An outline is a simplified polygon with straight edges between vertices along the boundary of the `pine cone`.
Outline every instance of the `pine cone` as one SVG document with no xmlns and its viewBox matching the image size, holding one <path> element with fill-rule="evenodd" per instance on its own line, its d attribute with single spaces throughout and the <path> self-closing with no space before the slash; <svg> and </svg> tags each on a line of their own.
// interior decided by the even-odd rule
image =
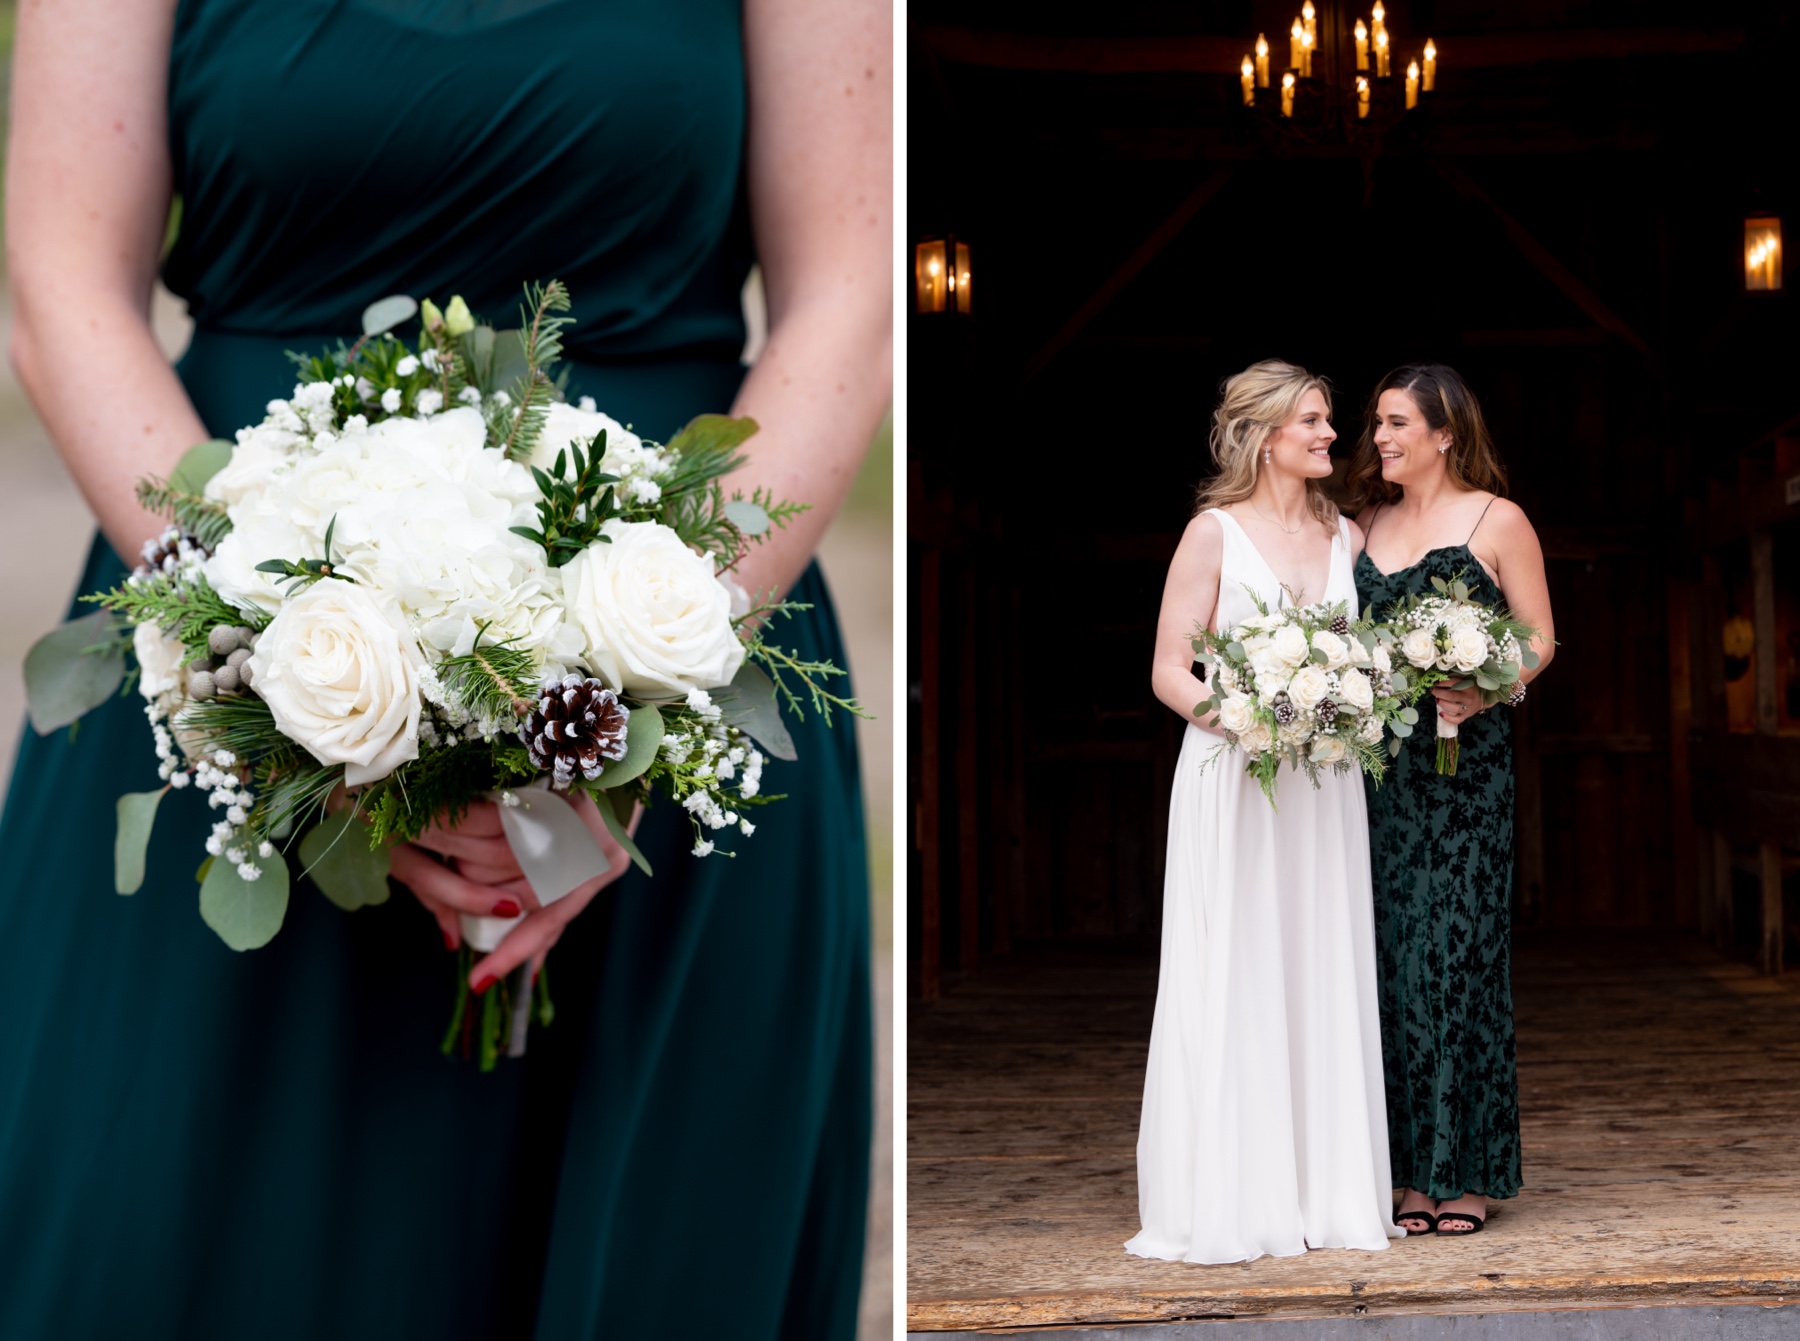
<svg viewBox="0 0 1800 1341">
<path fill-rule="evenodd" d="M 1515 681 L 1510 689 L 1506 702 L 1509 707 L 1518 707 L 1524 700 L 1526 696 L 1526 684 L 1522 681 Z"/>
<path fill-rule="evenodd" d="M 1350 629 L 1350 623 L 1345 615 L 1340 614 L 1334 618 L 1329 627 L 1329 631 L 1338 636 L 1343 637 L 1348 636 Z"/>
<path fill-rule="evenodd" d="M 1316 718 L 1321 728 L 1330 729 L 1340 711 L 1339 705 L 1329 698 L 1322 698 L 1316 708 Z"/>
<path fill-rule="evenodd" d="M 183 532 L 178 527 L 170 526 L 156 540 L 145 541 L 142 551 L 142 562 L 134 569 L 133 576 L 141 578 L 156 573 L 173 574 L 184 557 L 197 556 L 203 560 L 211 556 L 211 551 L 196 538 Z"/>
<path fill-rule="evenodd" d="M 1296 718 L 1297 711 L 1290 699 L 1284 694 L 1278 694 L 1274 700 L 1272 706 L 1273 714 L 1279 726 L 1285 727 L 1292 724 Z"/>
<path fill-rule="evenodd" d="M 553 788 L 566 790 L 577 772 L 590 782 L 599 776 L 605 760 L 618 760 L 626 754 L 626 733 L 629 710 L 601 680 L 571 674 L 545 688 L 519 732 L 534 766 L 551 772 Z"/>
</svg>

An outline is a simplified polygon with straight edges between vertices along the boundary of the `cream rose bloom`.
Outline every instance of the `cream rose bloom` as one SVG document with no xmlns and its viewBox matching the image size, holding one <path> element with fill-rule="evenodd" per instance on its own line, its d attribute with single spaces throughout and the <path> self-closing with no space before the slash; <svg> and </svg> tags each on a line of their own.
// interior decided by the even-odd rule
<svg viewBox="0 0 1800 1341">
<path fill-rule="evenodd" d="M 1378 642 L 1371 655 L 1372 663 L 1374 667 L 1379 673 L 1388 674 L 1393 670 L 1391 656 L 1386 645 Z"/>
<path fill-rule="evenodd" d="M 1256 676 L 1259 686 L 1284 683 L 1291 667 L 1276 651 L 1272 646 L 1266 644 L 1253 650 L 1246 646 L 1249 666 Z"/>
<path fill-rule="evenodd" d="M 1316 665 L 1306 665 L 1297 670 L 1289 683 L 1287 692 L 1296 705 L 1304 711 L 1310 711 L 1326 696 L 1329 686 L 1325 669 Z"/>
<path fill-rule="evenodd" d="M 1296 625 L 1286 623 L 1272 635 L 1271 649 L 1289 666 L 1298 666 L 1309 659 L 1309 645 L 1304 631 Z"/>
<path fill-rule="evenodd" d="M 1267 723 L 1257 719 L 1239 737 L 1239 746 L 1252 755 L 1265 753 L 1273 747 L 1274 742 L 1273 735 Z"/>
<path fill-rule="evenodd" d="M 1483 633 L 1474 629 L 1464 629 L 1455 633 L 1451 640 L 1448 656 L 1455 669 L 1466 674 L 1472 672 L 1485 663 L 1489 653 L 1487 639 Z"/>
<path fill-rule="evenodd" d="M 345 764 L 345 782 L 355 786 L 377 781 L 419 754 L 420 676 L 426 661 L 392 601 L 350 581 L 319 579 L 282 606 L 260 638 L 250 661 L 256 692 L 268 703 L 278 729 L 325 764 Z"/>
<path fill-rule="evenodd" d="M 1400 647 L 1402 653 L 1413 666 L 1421 668 L 1431 668 L 1436 663 L 1436 650 L 1434 640 L 1430 629 L 1416 628 L 1407 632 L 1401 640 Z"/>
<path fill-rule="evenodd" d="M 1322 765 L 1334 765 L 1343 761 L 1347 756 L 1348 748 L 1344 741 L 1335 735 L 1324 735 L 1315 738 L 1310 753 L 1310 761 Z"/>
<path fill-rule="evenodd" d="M 730 622 L 731 594 L 716 579 L 713 558 L 690 550 L 673 530 L 656 523 L 613 523 L 605 529 L 612 543 L 595 543 L 562 568 L 566 616 L 583 637 L 588 668 L 615 690 L 635 694 L 686 694 L 690 689 L 728 685 L 742 663 L 745 651 Z"/>
<path fill-rule="evenodd" d="M 1327 657 L 1325 669 L 1335 671 L 1350 663 L 1350 648 L 1343 638 L 1326 630 L 1319 630 L 1312 635 L 1312 647 Z"/>
<path fill-rule="evenodd" d="M 134 652 L 140 669 L 138 688 L 146 700 L 153 701 L 177 688 L 181 679 L 179 669 L 186 652 L 184 645 L 152 622 L 137 624 L 133 633 Z"/>
<path fill-rule="evenodd" d="M 1371 711 L 1373 704 L 1373 691 L 1369 678 L 1359 672 L 1354 671 L 1342 677 L 1339 695 L 1341 702 L 1360 713 Z"/>
<path fill-rule="evenodd" d="M 1347 648 L 1349 656 L 1349 664 L 1361 667 L 1370 665 L 1372 660 L 1371 651 L 1358 639 L 1353 637 L 1347 641 Z"/>
<path fill-rule="evenodd" d="M 1232 695 L 1227 697 L 1218 712 L 1218 722 L 1223 729 L 1240 735 L 1246 730 L 1254 719 L 1251 699 L 1241 695 Z"/>
</svg>

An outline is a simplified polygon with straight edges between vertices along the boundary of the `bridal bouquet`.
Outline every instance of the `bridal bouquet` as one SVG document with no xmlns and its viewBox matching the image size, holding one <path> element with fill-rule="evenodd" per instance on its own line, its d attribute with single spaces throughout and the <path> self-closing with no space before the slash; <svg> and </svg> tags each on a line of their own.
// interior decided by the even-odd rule
<svg viewBox="0 0 1800 1341">
<path fill-rule="evenodd" d="M 1406 731 L 1418 715 L 1399 701 L 1392 681 L 1390 653 L 1370 620 L 1351 621 L 1345 602 L 1285 606 L 1272 612 L 1251 592 L 1260 613 L 1223 632 L 1199 629 L 1192 643 L 1197 659 L 1209 667 L 1212 695 L 1192 709 L 1196 717 L 1214 711 L 1228 741 L 1207 762 L 1234 748 L 1246 756 L 1245 767 L 1274 805 L 1277 776 L 1283 762 L 1306 772 L 1316 788 L 1323 768 L 1342 773 L 1358 768 L 1379 780 L 1386 764 L 1379 748 L 1385 723 Z"/>
<path fill-rule="evenodd" d="M 1486 706 L 1505 701 L 1514 706 L 1523 699 L 1525 686 L 1519 680 L 1522 669 L 1534 669 L 1540 660 L 1530 646 L 1537 631 L 1513 618 L 1502 606 L 1484 606 L 1471 600 L 1466 582 L 1433 577 L 1432 584 L 1438 594 L 1406 596 L 1392 606 L 1381 634 L 1394 645 L 1405 668 L 1395 673 L 1395 683 L 1410 705 L 1439 683 L 1457 689 L 1475 686 Z M 1437 715 L 1436 771 L 1443 776 L 1456 774 L 1459 754 L 1458 726 Z M 1397 738 L 1390 747 L 1396 755 L 1401 745 Z"/>
<path fill-rule="evenodd" d="M 142 480 L 138 498 L 172 523 L 122 585 L 93 599 L 103 608 L 42 639 L 26 664 L 33 721 L 41 733 L 70 722 L 118 690 L 130 648 L 165 786 L 118 800 L 116 889 L 139 889 L 155 810 L 168 791 L 198 791 L 216 816 L 198 874 L 201 918 L 234 950 L 258 948 L 279 932 L 288 905 L 291 855 L 330 900 L 349 910 L 387 900 L 390 847 L 490 796 L 533 891 L 546 904 L 606 870 L 608 860 L 566 798 L 588 795 L 618 844 L 649 873 L 626 827 L 638 804 L 665 797 L 688 813 L 698 857 L 729 835 L 750 837 L 767 757 L 795 757 L 779 707 L 858 710 L 825 687 L 839 667 L 800 659 L 767 640 L 767 618 L 805 607 L 750 596 L 729 576 L 751 546 L 805 508 L 762 491 L 727 496 L 720 480 L 738 466 L 754 421 L 702 415 L 664 446 L 642 439 L 583 400 L 570 406 L 544 370 L 558 359 L 569 295 L 557 282 L 529 289 L 519 332 L 477 324 L 459 297 L 444 310 L 398 297 L 371 306 L 355 346 L 296 360 L 299 384 L 235 441 L 194 447 L 168 479 Z M 467 1009 L 466 969 L 519 919 L 463 918 L 462 985 L 447 1046 L 477 1033 L 484 1067 L 491 1066 L 509 1012 L 513 1051 L 521 1051 L 531 1004 L 525 977 L 484 996 L 479 1026 Z M 390 331 L 422 310 L 422 334 L 412 348 Z"/>
</svg>

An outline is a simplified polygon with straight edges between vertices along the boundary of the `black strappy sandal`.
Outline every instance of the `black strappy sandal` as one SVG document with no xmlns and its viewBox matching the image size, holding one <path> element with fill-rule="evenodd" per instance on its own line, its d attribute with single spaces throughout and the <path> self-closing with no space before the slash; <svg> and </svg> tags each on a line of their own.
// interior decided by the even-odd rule
<svg viewBox="0 0 1800 1341">
<path fill-rule="evenodd" d="M 1438 1219 L 1433 1212 L 1415 1211 L 1409 1212 L 1397 1212 L 1393 1218 L 1395 1225 L 1405 1230 L 1408 1236 L 1420 1236 L 1435 1233 Z M 1413 1229 L 1404 1221 L 1424 1221 L 1427 1227 L 1423 1229 Z"/>
<path fill-rule="evenodd" d="M 1437 1235 L 1450 1237 L 1467 1236 L 1481 1231 L 1485 1222 L 1484 1217 L 1470 1212 L 1443 1212 L 1437 1218 L 1437 1223 L 1434 1231 Z M 1467 1221 L 1470 1228 L 1445 1228 L 1443 1221 Z"/>
</svg>

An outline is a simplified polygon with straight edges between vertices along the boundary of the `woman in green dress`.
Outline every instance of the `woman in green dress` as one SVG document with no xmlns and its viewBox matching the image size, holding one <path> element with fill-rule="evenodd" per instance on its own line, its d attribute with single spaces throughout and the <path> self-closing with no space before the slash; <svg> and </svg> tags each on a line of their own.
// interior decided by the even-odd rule
<svg viewBox="0 0 1800 1341">
<path fill-rule="evenodd" d="M 801 762 L 769 767 L 764 790 L 786 794 L 732 860 L 692 858 L 685 815 L 652 807 L 637 834 L 657 877 L 627 876 L 534 913 L 473 976 L 495 976 L 549 948 L 558 1017 L 522 1058 L 489 1075 L 437 1053 L 457 962 L 412 897 L 345 915 L 302 882 L 273 944 L 234 955 L 198 919 L 192 873 L 210 816 L 190 792 L 164 801 L 143 888 L 129 901 L 111 893 L 112 799 L 156 784 L 149 730 L 134 694 L 91 713 L 78 732 L 24 740 L 0 825 L 0 969 L 12 1004 L 0 1036 L 0 1336 L 157 1339 L 668 1336 L 847 1337 L 855 1330 L 871 1112 L 866 861 L 853 734 L 810 718 L 794 732 Z M 134 502 L 135 479 L 167 472 L 190 443 L 254 422 L 295 380 L 284 354 L 355 336 L 362 306 L 388 293 L 465 298 L 476 312 L 509 325 L 522 281 L 562 278 L 575 294 L 570 391 L 662 440 L 695 412 L 732 410 L 760 421 L 740 482 L 815 505 L 739 576 L 813 606 L 781 632 L 803 655 L 845 660 L 812 550 L 849 486 L 890 390 L 889 14 L 874 0 L 667 0 L 636 6 L 573 0 L 70 0 L 19 13 L 6 199 L 16 367 L 102 528 L 80 589 L 110 587 L 159 524 Z M 513 872 L 482 816 L 395 865 L 431 911 L 495 911 Z M 162 274 L 196 319 L 192 345 L 175 370 L 158 354 L 146 312 L 173 196 L 184 206 Z M 739 292 L 754 257 L 765 275 L 771 340 L 746 376 Z"/>
<path fill-rule="evenodd" d="M 1435 772 L 1435 732 L 1421 729 L 1405 740 L 1380 786 L 1367 787 L 1391 1166 L 1402 1194 L 1395 1221 L 1411 1233 L 1467 1234 L 1483 1227 L 1488 1199 L 1514 1196 L 1521 1181 L 1509 947 L 1514 856 L 1511 728 L 1506 707 L 1484 709 L 1477 690 L 1436 687 L 1435 710 L 1460 729 L 1460 762 L 1452 777 Z M 1464 579 L 1479 604 L 1503 603 L 1535 630 L 1539 666 L 1520 677 L 1526 684 L 1549 665 L 1554 635 L 1541 546 L 1522 509 L 1505 498 L 1506 476 L 1474 396 L 1454 369 L 1423 363 L 1395 370 L 1376 387 L 1348 480 L 1367 543 L 1356 568 L 1359 599 L 1381 618 L 1400 597 L 1429 591 L 1432 578 Z"/>
</svg>

